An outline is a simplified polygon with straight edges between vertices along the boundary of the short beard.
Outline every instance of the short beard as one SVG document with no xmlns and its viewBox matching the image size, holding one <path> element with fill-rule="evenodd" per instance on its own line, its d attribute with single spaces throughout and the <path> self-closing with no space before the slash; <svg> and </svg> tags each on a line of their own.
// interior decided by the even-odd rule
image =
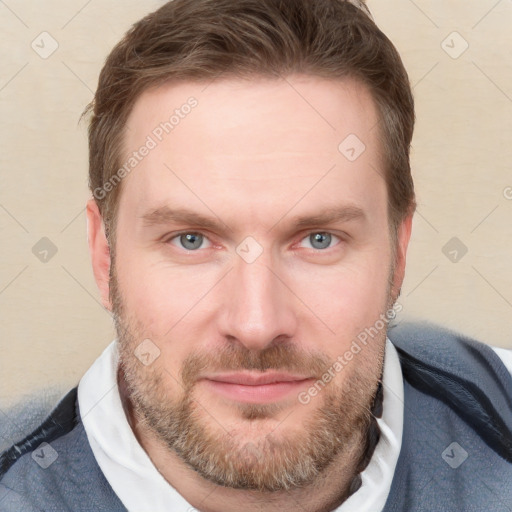
<svg viewBox="0 0 512 512">
<path fill-rule="evenodd" d="M 323 400 L 299 429 L 281 434 L 278 430 L 249 442 L 242 432 L 227 432 L 221 425 L 222 419 L 212 417 L 201 403 L 201 397 L 194 395 L 194 386 L 199 375 L 206 370 L 263 370 L 270 369 L 296 371 L 317 376 L 318 380 L 332 363 L 326 356 L 298 352 L 294 346 L 284 342 L 271 345 L 260 352 L 249 351 L 239 344 L 227 346 L 224 350 L 211 354 L 192 354 L 182 364 L 178 392 L 171 397 L 165 377 L 171 377 L 157 362 L 145 367 L 134 355 L 135 348 L 144 338 L 144 326 L 134 318 L 126 317 L 114 272 L 111 288 L 114 307 L 114 316 L 119 342 L 121 374 L 127 389 L 127 397 L 141 428 L 149 430 L 162 443 L 202 477 L 218 485 L 231 488 L 267 492 L 286 491 L 320 482 L 323 473 L 335 460 L 344 461 L 342 470 L 361 470 L 361 460 L 368 460 L 365 451 L 369 431 L 373 423 L 372 408 L 382 372 L 386 332 L 363 349 L 367 355 L 359 354 L 357 363 L 351 366 L 351 375 L 345 377 L 341 385 L 332 380 L 313 400 Z M 281 409 L 280 404 L 241 404 L 233 404 L 247 425 L 257 426 L 259 420 L 274 417 Z"/>
</svg>

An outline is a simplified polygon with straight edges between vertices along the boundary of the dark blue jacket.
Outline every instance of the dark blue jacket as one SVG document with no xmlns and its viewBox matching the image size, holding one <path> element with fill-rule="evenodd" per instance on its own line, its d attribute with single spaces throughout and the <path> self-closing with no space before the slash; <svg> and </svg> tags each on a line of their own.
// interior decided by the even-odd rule
<svg viewBox="0 0 512 512">
<path fill-rule="evenodd" d="M 457 511 L 472 512 L 512 512 L 512 378 L 498 356 L 487 346 L 443 329 L 424 325 L 404 324 L 390 330 L 389 337 L 398 351 L 404 377 L 405 401 L 403 442 L 389 497 L 383 512 Z M 126 512 L 96 463 L 79 416 L 75 387 L 61 402 L 50 416 L 37 430 L 2 454 L 0 458 L 0 512 L 65 512 Z M 44 469 L 48 461 L 53 463 Z"/>
</svg>

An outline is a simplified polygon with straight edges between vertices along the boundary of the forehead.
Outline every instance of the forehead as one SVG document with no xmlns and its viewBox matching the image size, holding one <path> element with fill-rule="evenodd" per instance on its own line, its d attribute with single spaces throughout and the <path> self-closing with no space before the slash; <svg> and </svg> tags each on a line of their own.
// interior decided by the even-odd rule
<svg viewBox="0 0 512 512">
<path fill-rule="evenodd" d="M 341 201 L 363 208 L 385 206 L 385 187 L 381 160 L 377 110 L 368 90 L 359 82 L 346 80 L 326 80 L 314 77 L 296 75 L 281 79 L 260 78 L 253 80 L 225 79 L 207 83 L 186 82 L 164 85 L 144 92 L 136 102 L 127 123 L 124 141 L 124 161 L 137 159 L 124 182 L 121 197 L 120 216 L 124 206 L 135 219 L 150 209 L 166 205 L 179 207 L 190 206 L 205 213 L 213 208 L 218 212 L 236 209 L 251 213 L 253 221 L 263 219 L 265 210 L 274 216 L 293 207 L 309 209 L 319 202 L 335 209 Z"/>
</svg>

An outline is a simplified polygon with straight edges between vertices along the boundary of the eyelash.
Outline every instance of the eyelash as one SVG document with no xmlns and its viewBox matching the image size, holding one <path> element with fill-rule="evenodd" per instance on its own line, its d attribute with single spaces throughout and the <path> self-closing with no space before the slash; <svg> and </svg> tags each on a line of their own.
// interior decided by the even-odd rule
<svg viewBox="0 0 512 512">
<path fill-rule="evenodd" d="M 317 252 L 326 252 L 330 249 L 334 248 L 342 241 L 343 241 L 342 237 L 331 232 L 327 231 L 315 230 L 317 231 L 311 231 L 305 234 L 300 240 L 300 243 L 307 238 L 314 234 L 322 234 L 331 235 L 334 239 L 338 239 L 338 243 L 324 249 L 306 248 Z M 207 235 L 199 231 L 184 231 L 173 234 L 171 237 L 165 237 L 163 241 L 165 245 L 182 236 L 187 234 L 200 235 L 209 241 L 213 245 L 215 245 L 209 238 Z M 178 247 L 181 249 L 190 253 L 194 252 L 198 252 L 202 249 L 190 250 L 183 247 Z"/>
</svg>

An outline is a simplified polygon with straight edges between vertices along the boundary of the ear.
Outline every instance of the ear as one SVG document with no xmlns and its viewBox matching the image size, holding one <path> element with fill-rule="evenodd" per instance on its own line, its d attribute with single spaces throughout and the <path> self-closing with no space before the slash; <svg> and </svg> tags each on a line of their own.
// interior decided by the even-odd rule
<svg viewBox="0 0 512 512">
<path fill-rule="evenodd" d="M 87 203 L 86 211 L 87 215 L 87 230 L 89 250 L 92 263 L 94 276 L 101 295 L 102 305 L 111 312 L 112 307 L 109 296 L 110 266 L 111 262 L 109 245 L 105 234 L 104 223 L 95 200 L 91 198 Z"/>
<path fill-rule="evenodd" d="M 406 254 L 411 235 L 412 227 L 412 220 L 413 216 L 411 213 L 402 221 L 398 229 L 396 244 L 396 256 L 395 269 L 393 279 L 392 296 L 394 302 L 398 298 L 402 284 L 404 279 L 406 262 Z"/>
</svg>

